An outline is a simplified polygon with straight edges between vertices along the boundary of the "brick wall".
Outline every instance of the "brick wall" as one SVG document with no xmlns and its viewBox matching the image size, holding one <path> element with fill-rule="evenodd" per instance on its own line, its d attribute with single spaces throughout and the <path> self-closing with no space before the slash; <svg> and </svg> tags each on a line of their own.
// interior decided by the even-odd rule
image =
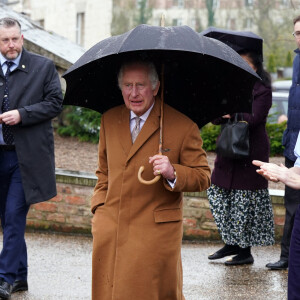
<svg viewBox="0 0 300 300">
<path fill-rule="evenodd" d="M 90 200 L 96 180 L 94 175 L 87 173 L 57 170 L 56 174 L 58 195 L 54 198 L 46 202 L 36 204 L 31 206 L 27 219 L 27 225 L 28 229 L 48 230 L 57 232 L 90 234 L 91 228 L 91 221 L 92 215 L 90 211 Z M 208 201 L 206 197 L 206 192 L 200 193 L 185 193 L 184 200 L 184 218 L 183 222 L 184 230 L 184 239 L 197 240 L 219 240 L 220 237 L 212 215 L 210 211 Z M 283 191 L 270 190 L 274 214 L 276 239 L 280 240 L 282 233 L 284 223 L 285 213 L 283 198 Z"/>
</svg>

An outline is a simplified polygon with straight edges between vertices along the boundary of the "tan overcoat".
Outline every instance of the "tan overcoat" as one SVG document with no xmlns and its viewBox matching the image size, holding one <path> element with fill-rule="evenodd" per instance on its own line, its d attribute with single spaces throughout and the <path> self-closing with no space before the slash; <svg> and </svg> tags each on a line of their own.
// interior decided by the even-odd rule
<svg viewBox="0 0 300 300">
<path fill-rule="evenodd" d="M 163 154 L 168 156 L 177 173 L 177 180 L 173 190 L 164 179 L 160 179 L 156 184 L 147 186 L 138 182 L 137 175 L 140 165 L 146 166 L 142 177 L 147 180 L 153 179 L 153 166 L 148 164 L 149 157 L 158 153 L 159 133 L 160 102 L 158 98 L 134 145 L 131 141 L 130 124 L 130 112 L 124 105 L 111 109 L 102 116 L 99 149 L 99 165 L 96 173 L 98 180 L 92 199 L 92 210 L 94 214 L 92 222 L 93 245 L 92 282 L 92 299 L 97 300 L 175 300 L 184 299 L 182 292 L 182 276 L 181 253 L 182 229 L 182 191 L 201 191 L 207 189 L 210 184 L 210 172 L 197 125 L 184 115 L 167 105 L 164 108 Z"/>
</svg>

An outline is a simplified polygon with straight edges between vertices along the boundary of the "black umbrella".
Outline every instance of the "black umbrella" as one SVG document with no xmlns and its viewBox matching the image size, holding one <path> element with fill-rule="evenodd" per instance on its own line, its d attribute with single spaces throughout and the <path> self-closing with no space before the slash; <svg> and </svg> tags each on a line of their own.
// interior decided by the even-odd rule
<svg viewBox="0 0 300 300">
<path fill-rule="evenodd" d="M 154 61 L 159 70 L 164 64 L 164 101 L 188 116 L 201 127 L 215 118 L 228 113 L 241 112 L 251 112 L 252 100 L 252 88 L 258 76 L 240 56 L 228 46 L 216 40 L 201 36 L 193 30 L 187 26 L 163 27 L 144 25 L 140 25 L 130 31 L 118 36 L 114 36 L 101 41 L 86 52 L 64 75 L 67 85 L 64 104 L 81 106 L 95 110 L 102 113 L 110 108 L 124 103 L 121 92 L 117 86 L 117 75 L 121 62 L 134 57 L 141 59 Z"/>
<path fill-rule="evenodd" d="M 232 48 L 236 51 L 239 52 L 243 50 L 249 50 L 257 53 L 261 56 L 261 61 L 263 61 L 263 39 L 259 36 L 249 31 L 236 31 L 218 28 L 210 27 L 200 33 L 200 35 L 205 36 L 216 39 L 226 44 Z"/>
</svg>

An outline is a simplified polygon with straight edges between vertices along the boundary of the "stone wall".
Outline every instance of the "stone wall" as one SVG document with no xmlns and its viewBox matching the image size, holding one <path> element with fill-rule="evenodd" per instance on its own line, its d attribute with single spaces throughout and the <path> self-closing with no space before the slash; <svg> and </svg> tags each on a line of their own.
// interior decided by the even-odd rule
<svg viewBox="0 0 300 300">
<path fill-rule="evenodd" d="M 27 219 L 27 229 L 46 230 L 67 233 L 73 233 L 90 234 L 91 230 L 91 221 L 92 215 L 90 211 L 90 199 L 97 179 L 94 175 L 87 173 L 57 170 L 56 174 L 58 195 L 54 198 L 46 202 L 36 204 L 31 206 Z M 184 239 L 195 240 L 221 240 L 213 219 L 206 196 L 206 192 L 201 193 L 185 193 L 184 200 L 184 218 L 183 222 L 184 230 Z M 283 202 L 283 191 L 274 190 L 270 190 L 273 206 L 275 225 L 276 239 L 280 240 L 282 233 L 284 223 L 285 213 Z"/>
</svg>

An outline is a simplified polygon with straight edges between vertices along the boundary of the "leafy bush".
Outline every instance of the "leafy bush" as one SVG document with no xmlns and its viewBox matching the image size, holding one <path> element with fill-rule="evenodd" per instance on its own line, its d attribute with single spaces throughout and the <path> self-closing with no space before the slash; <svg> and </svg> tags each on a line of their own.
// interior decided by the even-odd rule
<svg viewBox="0 0 300 300">
<path fill-rule="evenodd" d="M 99 139 L 99 132 L 100 126 L 101 114 L 95 111 L 89 109 L 78 107 L 73 106 L 69 106 L 64 108 L 63 114 L 65 114 L 63 117 L 63 122 L 60 122 L 57 130 L 58 134 L 64 136 L 68 136 L 77 137 L 81 141 L 86 141 L 90 142 L 97 143 Z"/>
<path fill-rule="evenodd" d="M 275 123 L 267 123 L 266 128 L 269 137 L 270 143 L 270 156 L 281 155 L 283 154 L 284 147 L 282 145 L 282 139 L 283 133 L 286 128 L 286 121 L 279 124 Z"/>
<path fill-rule="evenodd" d="M 270 156 L 281 155 L 283 154 L 284 147 L 282 145 L 282 139 L 283 133 L 286 128 L 286 121 L 279 124 L 275 123 L 267 123 L 266 128 L 269 137 L 270 143 Z M 203 140 L 203 149 L 208 152 L 211 151 L 215 151 L 216 147 L 216 140 L 221 130 L 221 126 L 209 123 L 201 128 L 201 136 Z"/>
<path fill-rule="evenodd" d="M 221 130 L 221 126 L 217 126 L 212 124 L 213 123 L 208 123 L 208 124 L 201 128 L 200 133 L 201 131 L 201 136 L 203 140 L 203 149 L 205 149 L 205 151 L 215 151 L 216 149 L 216 140 Z"/>
<path fill-rule="evenodd" d="M 291 51 L 288 51 L 286 58 L 285 65 L 287 67 L 292 67 L 293 63 L 293 59 Z"/>
<path fill-rule="evenodd" d="M 274 54 L 270 54 L 268 60 L 267 64 L 267 68 L 268 72 L 273 73 L 277 72 L 276 71 L 275 55 Z"/>
</svg>

